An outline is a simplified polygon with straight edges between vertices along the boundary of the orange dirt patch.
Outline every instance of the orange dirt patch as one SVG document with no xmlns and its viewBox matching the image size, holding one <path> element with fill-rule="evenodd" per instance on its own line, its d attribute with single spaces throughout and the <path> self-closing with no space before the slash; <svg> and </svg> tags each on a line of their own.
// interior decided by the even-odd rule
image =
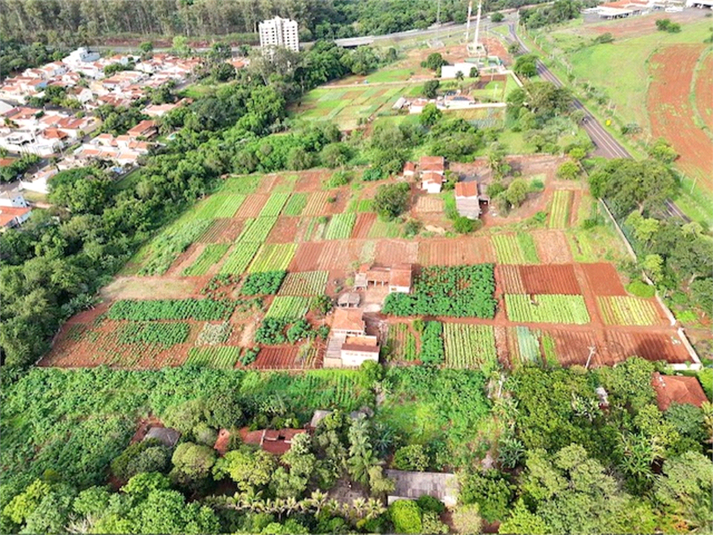
<svg viewBox="0 0 713 535">
<path fill-rule="evenodd" d="M 352 233 L 352 238 L 359 239 L 364 239 L 368 238 L 368 234 L 369 230 L 376 219 L 377 215 L 371 212 L 361 213 L 357 215 L 357 219 Z"/>
<path fill-rule="evenodd" d="M 309 243 L 301 243 L 298 248 L 289 268 L 289 271 L 314 271 L 319 269 L 319 259 L 325 244 L 321 243 L 307 242 Z"/>
<path fill-rule="evenodd" d="M 489 238 L 484 236 L 474 238 L 452 239 L 421 242 L 418 255 L 419 263 L 424 266 L 439 265 L 456 265 L 486 263 L 492 263 L 496 261 L 494 250 Z"/>
<path fill-rule="evenodd" d="M 609 263 L 596 263 L 592 264 L 580 264 L 581 267 L 585 274 L 589 286 L 594 294 L 600 296 L 623 296 L 627 295 L 618 273 L 613 265 Z"/>
<path fill-rule="evenodd" d="M 566 265 L 530 266 L 519 266 L 524 288 L 528 294 L 555 294 L 580 295 L 581 291 L 579 287 L 573 266 L 570 264 Z"/>
<path fill-rule="evenodd" d="M 651 361 L 665 360 L 670 363 L 683 363 L 689 361 L 689 355 L 679 338 L 673 333 L 629 332 L 611 331 L 607 333 L 607 344 L 611 359 L 610 364 L 622 361 L 632 355 L 636 355 Z"/>
<path fill-rule="evenodd" d="M 524 286 L 519 267 L 515 265 L 507 265 L 497 264 L 495 270 L 495 274 L 497 285 L 502 291 L 503 293 L 510 294 L 523 294 L 527 293 Z"/>
<path fill-rule="evenodd" d="M 222 219 L 215 219 L 213 222 L 199 238 L 196 242 L 205 243 L 232 243 L 238 238 L 242 230 L 244 224 L 244 220 L 232 219 Z"/>
<path fill-rule="evenodd" d="M 540 261 L 544 264 L 564 264 L 572 262 L 572 257 L 566 237 L 563 232 L 555 230 L 548 230 L 546 231 L 537 231 L 532 234 Z"/>
<path fill-rule="evenodd" d="M 240 207 L 238 211 L 235 215 L 236 218 L 242 218 L 257 217 L 270 195 L 264 194 L 252 194 L 247 197 Z"/>
<path fill-rule="evenodd" d="M 362 241 L 358 240 L 347 240 L 343 241 L 330 241 L 325 243 L 319 258 L 319 270 L 331 270 L 335 269 L 342 270 L 349 270 L 352 263 L 358 261 L 361 250 Z"/>
<path fill-rule="evenodd" d="M 288 217 L 284 216 L 278 218 L 277 222 L 267 239 L 267 243 L 289 243 L 294 242 L 296 238 L 300 219 L 297 217 Z"/>
<path fill-rule="evenodd" d="M 400 263 L 416 263 L 418 259 L 418 255 L 419 243 L 402 240 L 381 240 L 377 243 L 375 255 L 375 263 L 387 266 L 394 265 Z"/>
<path fill-rule="evenodd" d="M 699 114 L 709 129 L 713 130 L 713 84 L 711 81 L 711 73 L 713 73 L 713 53 L 709 52 L 702 61 L 701 65 L 698 72 L 695 85 L 696 106 Z"/>
<path fill-rule="evenodd" d="M 696 127 L 693 117 L 694 111 L 689 101 L 694 69 L 705 44 L 679 44 L 665 47 L 659 52 L 653 55 L 650 61 L 650 67 L 653 77 L 647 95 L 647 107 L 649 113 L 653 138 L 662 137 L 669 141 L 680 156 L 676 162 L 677 167 L 690 176 L 699 178 L 701 186 L 713 191 L 713 141 Z"/>
</svg>

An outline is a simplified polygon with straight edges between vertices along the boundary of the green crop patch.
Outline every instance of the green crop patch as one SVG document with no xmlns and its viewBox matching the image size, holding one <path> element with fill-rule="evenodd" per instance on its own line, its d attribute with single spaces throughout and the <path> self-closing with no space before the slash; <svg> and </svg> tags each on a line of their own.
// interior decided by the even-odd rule
<svg viewBox="0 0 713 535">
<path fill-rule="evenodd" d="M 130 299 L 116 301 L 112 306 L 107 314 L 109 319 L 116 320 L 146 321 L 165 320 L 181 320 L 190 319 L 204 321 L 223 320 L 229 318 L 236 306 L 235 302 L 228 300 L 200 299 L 188 298 L 175 300 L 134 300 Z"/>
<path fill-rule="evenodd" d="M 290 193 L 272 193 L 263 207 L 258 217 L 274 217 L 278 216 L 287 202 L 290 196 Z"/>
<path fill-rule="evenodd" d="M 207 367 L 221 369 L 231 369 L 235 367 L 241 351 L 240 347 L 230 346 L 211 346 L 207 347 L 195 347 L 190 349 L 187 359 L 183 365 L 190 365 Z"/>
<path fill-rule="evenodd" d="M 401 361 L 412 362 L 418 359 L 416 337 L 406 323 L 393 323 L 388 326 L 387 342 L 385 350 L 389 361 Z"/>
<path fill-rule="evenodd" d="M 607 296 L 607 297 L 597 297 L 598 306 L 602 314 L 602 318 L 605 324 L 612 325 L 650 326 L 659 323 L 659 315 L 655 306 L 652 302 L 639 298 L 627 296 Z"/>
<path fill-rule="evenodd" d="M 416 279 L 411 294 L 392 293 L 387 296 L 382 313 L 399 316 L 428 315 L 442 316 L 494 318 L 496 309 L 494 268 L 493 264 L 477 264 L 473 265 L 447 267 L 439 266 L 425 267 Z"/>
<path fill-rule="evenodd" d="M 311 301 L 310 297 L 290 296 L 276 296 L 265 315 L 265 318 L 272 318 L 290 320 L 303 318 L 309 309 Z"/>
<path fill-rule="evenodd" d="M 290 197 L 284 208 L 283 213 L 286 216 L 299 216 L 302 212 L 307 204 L 307 193 L 293 193 Z"/>
<path fill-rule="evenodd" d="M 252 273 L 248 275 L 241 288 L 241 295 L 269 295 L 277 293 L 286 274 L 286 271 L 266 271 L 262 272 Z"/>
<path fill-rule="evenodd" d="M 554 193 L 550 211 L 548 226 L 552 229 L 564 229 L 569 227 L 569 223 L 571 207 L 573 196 L 573 192 L 570 190 L 556 190 Z"/>
<path fill-rule="evenodd" d="M 505 300 L 507 315 L 511 321 L 529 323 L 548 323 L 577 324 L 582 325 L 590 322 L 590 317 L 583 297 L 578 295 L 535 295 L 505 294 Z"/>
<path fill-rule="evenodd" d="M 203 275 L 215 264 L 221 260 L 230 247 L 229 244 L 208 244 L 197 260 L 190 266 L 183 271 L 182 276 L 194 276 Z"/>
<path fill-rule="evenodd" d="M 118 333 L 118 341 L 122 344 L 151 344 L 167 348 L 185 342 L 188 337 L 190 330 L 190 326 L 186 323 L 130 323 L 121 327 Z"/>
<path fill-rule="evenodd" d="M 337 240 L 348 239 L 351 235 L 352 230 L 356 220 L 356 214 L 352 213 L 343 213 L 334 215 L 330 221 L 325 234 L 325 240 Z"/>
<path fill-rule="evenodd" d="M 260 175 L 254 174 L 256 175 L 247 175 L 232 177 L 226 180 L 221 188 L 221 192 L 227 192 L 237 194 L 243 194 L 245 195 L 254 193 L 256 191 L 261 179 Z"/>
<path fill-rule="evenodd" d="M 292 272 L 288 274 L 279 290 L 278 295 L 285 296 L 313 296 L 325 294 L 329 273 L 326 271 L 313 271 L 311 272 Z"/>
<path fill-rule="evenodd" d="M 263 245 L 248 268 L 248 272 L 253 273 L 271 271 L 283 271 L 287 269 L 297 249 L 297 244 L 291 243 L 283 244 L 263 244 Z"/>
<path fill-rule="evenodd" d="M 148 247 L 148 259 L 138 273 L 142 275 L 161 275 L 165 273 L 178 256 L 182 253 L 205 232 L 212 223 L 212 219 L 198 219 L 192 218 L 188 220 L 181 219 L 167 228 L 151 241 Z"/>
<path fill-rule="evenodd" d="M 277 221 L 277 217 L 260 217 L 246 220 L 245 225 L 237 241 L 242 242 L 254 242 L 261 243 L 265 241 L 273 228 Z"/>
<path fill-rule="evenodd" d="M 468 368 L 480 368 L 485 367 L 494 370 L 497 363 L 497 356 L 494 330 L 492 326 L 451 323 L 444 323 L 445 363 L 448 367 L 461 369 Z"/>
<path fill-rule="evenodd" d="M 255 242 L 239 242 L 234 245 L 228 257 L 220 270 L 220 274 L 227 275 L 227 274 L 238 275 L 243 274 L 262 244 Z"/>
<path fill-rule="evenodd" d="M 504 264 L 536 264 L 540 262 L 534 241 L 531 235 L 527 233 L 520 233 L 516 235 L 512 234 L 497 234 L 492 237 L 492 241 L 495 249 L 498 262 Z"/>
</svg>

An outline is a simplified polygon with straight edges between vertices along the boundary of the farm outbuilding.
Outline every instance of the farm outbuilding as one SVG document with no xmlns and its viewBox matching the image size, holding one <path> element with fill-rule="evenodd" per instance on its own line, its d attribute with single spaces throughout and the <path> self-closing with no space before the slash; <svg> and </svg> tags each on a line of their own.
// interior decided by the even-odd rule
<svg viewBox="0 0 713 535">
<path fill-rule="evenodd" d="M 385 475 L 395 483 L 395 489 L 388 497 L 389 504 L 401 499 L 410 499 L 414 500 L 425 495 L 431 496 L 440 500 L 448 507 L 452 507 L 457 504 L 458 492 L 458 484 L 456 474 L 448 473 L 426 472 L 392 470 L 385 470 Z"/>
<path fill-rule="evenodd" d="M 656 392 L 658 408 L 663 411 L 667 410 L 672 403 L 685 404 L 690 404 L 699 407 L 708 400 L 697 378 L 684 376 L 666 376 L 654 371 L 652 378 L 652 386 Z"/>
<path fill-rule="evenodd" d="M 337 306 L 341 308 L 351 308 L 358 307 L 360 303 L 360 295 L 355 292 L 345 292 L 339 296 L 337 302 Z"/>
<path fill-rule="evenodd" d="M 475 181 L 470 181 L 466 182 L 460 182 L 456 183 L 455 190 L 456 208 L 460 216 L 472 219 L 478 219 L 481 213 L 480 206 L 480 200 L 478 192 L 478 183 Z"/>
<path fill-rule="evenodd" d="M 177 444 L 180 437 L 180 433 L 176 429 L 161 427 L 152 427 L 146 434 L 143 441 L 153 439 L 158 441 L 168 448 L 172 448 Z"/>
</svg>

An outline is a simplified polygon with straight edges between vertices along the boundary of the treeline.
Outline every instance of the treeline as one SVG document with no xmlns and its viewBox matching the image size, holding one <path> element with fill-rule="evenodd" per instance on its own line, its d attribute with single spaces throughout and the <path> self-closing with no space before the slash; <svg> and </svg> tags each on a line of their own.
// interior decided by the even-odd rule
<svg viewBox="0 0 713 535">
<path fill-rule="evenodd" d="M 216 179 L 226 173 L 245 173 L 253 170 L 243 149 L 258 151 L 262 138 L 285 128 L 286 107 L 289 101 L 318 84 L 352 71 L 341 61 L 349 52 L 330 44 L 321 44 L 298 57 L 289 70 L 279 63 L 258 62 L 248 70 L 239 71 L 235 81 L 198 100 L 189 107 L 181 108 L 163 118 L 165 128 L 180 128 L 174 140 L 161 152 L 151 155 L 128 187 L 116 186 L 97 169 L 65 172 L 54 179 L 58 187 L 50 192 L 50 200 L 56 206 L 49 210 L 38 210 L 22 229 L 7 231 L 0 236 L 0 293 L 4 298 L 0 313 L 0 349 L 4 364 L 22 367 L 31 364 L 47 350 L 49 342 L 63 320 L 92 304 L 94 294 L 152 232 L 181 212 L 190 203 L 210 192 Z M 298 148 L 306 154 L 318 153 L 328 144 L 337 140 L 339 134 L 330 126 L 312 127 L 308 125 L 294 133 L 300 140 Z M 270 167 L 284 168 L 286 162 L 281 160 Z"/>
<path fill-rule="evenodd" d="M 578 18 L 582 9 L 590 4 L 596 6 L 598 2 L 574 0 L 557 0 L 551 5 L 535 8 L 523 9 L 519 11 L 520 18 L 520 22 L 527 27 L 532 29 L 567 21 L 573 19 Z"/>
<path fill-rule="evenodd" d="M 16 40 L 4 38 L 0 31 L 0 80 L 12 73 L 53 61 L 62 59 L 65 55 L 63 51 L 50 48 L 40 43 L 25 44 Z"/>
</svg>

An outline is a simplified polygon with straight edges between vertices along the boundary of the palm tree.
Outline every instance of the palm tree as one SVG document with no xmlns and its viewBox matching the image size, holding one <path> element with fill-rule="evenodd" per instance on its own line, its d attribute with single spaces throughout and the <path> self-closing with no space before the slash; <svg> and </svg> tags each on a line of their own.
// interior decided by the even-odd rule
<svg viewBox="0 0 713 535">
<path fill-rule="evenodd" d="M 381 501 L 370 497 L 366 504 L 366 518 L 370 520 L 376 518 L 386 512 L 386 509 Z"/>
<path fill-rule="evenodd" d="M 358 519 L 362 519 L 367 509 L 367 501 L 362 497 L 358 497 L 352 501 L 351 507 L 353 511 L 357 518 Z"/>
<path fill-rule="evenodd" d="M 288 516 L 293 513 L 298 511 L 301 506 L 301 502 L 299 502 L 293 497 L 288 497 L 284 502 L 284 510 Z"/>
<path fill-rule="evenodd" d="M 333 513 L 339 511 L 340 509 L 340 502 L 339 502 L 335 499 L 329 499 L 329 500 L 325 506 L 326 507 L 324 508 Z"/>
<path fill-rule="evenodd" d="M 328 503 L 328 499 L 327 495 L 323 492 L 315 489 L 312 493 L 309 499 L 307 500 L 309 507 L 314 509 L 317 517 L 321 511 Z"/>
</svg>

